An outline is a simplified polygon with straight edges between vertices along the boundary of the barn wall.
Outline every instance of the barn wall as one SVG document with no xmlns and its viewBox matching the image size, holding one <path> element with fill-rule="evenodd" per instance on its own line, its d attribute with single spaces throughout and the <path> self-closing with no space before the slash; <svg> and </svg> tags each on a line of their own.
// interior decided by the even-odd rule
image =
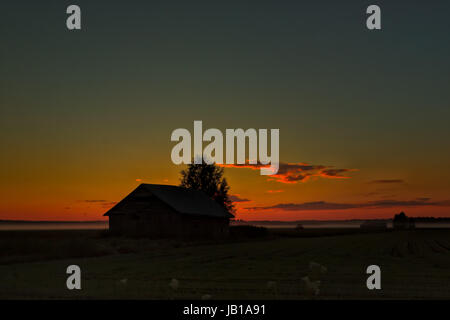
<svg viewBox="0 0 450 320">
<path fill-rule="evenodd" d="M 136 215 L 116 215 L 110 216 L 110 231 L 115 234 L 119 234 L 133 236 L 144 236 L 154 238 L 184 238 L 188 239 L 203 238 L 224 238 L 228 236 L 229 232 L 229 226 L 228 219 L 224 219 L 196 216 L 187 216 L 176 213 L 167 212 L 165 213 L 152 213 Z"/>
<path fill-rule="evenodd" d="M 110 231 L 115 234 L 120 234 L 134 236 L 141 236 L 160 237 L 179 233 L 180 232 L 169 225 L 176 219 L 176 213 L 168 206 L 163 202 L 157 198 L 152 196 L 136 194 L 132 197 L 129 197 L 126 202 L 122 204 L 119 210 L 109 216 L 110 226 Z"/>
<path fill-rule="evenodd" d="M 178 213 L 162 201 L 155 197 L 147 197 L 140 199 L 134 198 L 131 202 L 123 204 L 124 214 L 113 214 L 109 216 L 110 226 L 110 231 L 115 234 L 120 234 L 132 236 L 143 236 L 155 238 L 222 238 L 227 236 L 229 231 L 228 226 L 229 219 L 223 218 L 215 218 L 204 216 L 183 215 Z M 142 204 L 145 200 L 145 210 Z M 128 210 L 134 213 L 124 213 Z"/>
<path fill-rule="evenodd" d="M 120 214 L 116 215 L 113 215 L 109 217 L 109 230 L 114 234 L 126 234 L 130 232 L 134 227 L 133 221 L 129 219 L 130 218 L 125 215 Z"/>
<path fill-rule="evenodd" d="M 223 238 L 228 236 L 229 232 L 229 220 L 222 218 L 215 218 L 203 216 L 193 216 L 184 215 L 182 218 L 182 233 L 184 237 L 189 238 Z"/>
</svg>

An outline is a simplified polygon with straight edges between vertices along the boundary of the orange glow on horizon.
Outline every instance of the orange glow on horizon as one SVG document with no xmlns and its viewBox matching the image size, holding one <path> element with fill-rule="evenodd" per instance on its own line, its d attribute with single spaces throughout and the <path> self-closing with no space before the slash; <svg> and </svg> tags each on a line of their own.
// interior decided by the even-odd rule
<svg viewBox="0 0 450 320">
<path fill-rule="evenodd" d="M 237 219 L 252 220 L 277 220 L 282 221 L 305 220 L 338 220 L 376 218 L 390 218 L 401 210 L 412 216 L 450 216 L 450 206 L 426 206 L 426 202 L 416 207 L 409 205 L 405 207 L 366 208 L 355 208 L 344 210 L 283 210 L 279 209 L 249 210 L 245 207 L 270 207 L 280 204 L 305 203 L 319 201 L 338 204 L 356 204 L 385 199 L 396 190 L 399 195 L 391 197 L 401 199 L 423 199 L 421 194 L 405 189 L 405 185 L 388 184 L 388 190 L 382 182 L 381 188 L 377 183 L 367 183 L 368 179 L 361 179 L 357 176 L 341 178 L 336 176 L 351 169 L 335 169 L 328 167 L 300 163 L 286 163 L 283 168 L 285 173 L 291 170 L 304 171 L 317 174 L 324 170 L 329 179 L 320 179 L 314 176 L 300 177 L 294 183 L 282 184 L 278 180 L 257 174 L 253 171 L 260 168 L 253 167 L 249 170 L 231 170 L 224 172 L 231 189 L 230 194 L 239 197 L 235 203 Z M 0 188 L 0 192 L 5 198 L 0 204 L 0 220 L 43 220 L 82 221 L 105 220 L 104 213 L 140 184 L 143 178 L 131 178 L 144 175 L 150 177 L 148 183 L 167 183 L 171 181 L 178 181 L 180 168 L 176 166 L 162 167 L 151 168 L 147 171 L 126 172 L 113 175 L 106 169 L 104 174 L 100 169 L 92 176 L 73 173 L 71 180 L 63 181 L 47 175 L 47 182 L 43 183 L 38 178 L 26 184 L 18 180 Z M 432 198 L 445 200 L 445 190 Z M 229 165 L 220 165 L 227 168 L 241 168 L 241 166 Z M 284 178 L 286 175 L 282 172 L 279 176 Z"/>
</svg>

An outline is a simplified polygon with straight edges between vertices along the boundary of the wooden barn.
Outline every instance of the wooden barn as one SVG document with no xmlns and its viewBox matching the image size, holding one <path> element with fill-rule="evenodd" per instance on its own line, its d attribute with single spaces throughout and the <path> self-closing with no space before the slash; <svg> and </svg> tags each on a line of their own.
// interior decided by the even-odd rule
<svg viewBox="0 0 450 320">
<path fill-rule="evenodd" d="M 109 230 L 114 234 L 133 236 L 146 236 L 156 238 L 221 238 L 228 235 L 229 219 L 233 217 L 226 209 L 202 192 L 169 185 L 142 184 L 103 215 L 109 217 Z"/>
</svg>

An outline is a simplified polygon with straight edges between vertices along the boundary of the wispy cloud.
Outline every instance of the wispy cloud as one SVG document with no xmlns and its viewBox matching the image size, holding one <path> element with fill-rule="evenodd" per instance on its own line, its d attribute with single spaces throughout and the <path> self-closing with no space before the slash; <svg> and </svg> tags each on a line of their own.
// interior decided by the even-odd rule
<svg viewBox="0 0 450 320">
<path fill-rule="evenodd" d="M 93 199 L 95 200 L 80 200 L 80 202 L 82 202 L 90 204 L 98 204 L 102 206 L 103 207 L 110 207 L 116 204 L 118 202 L 106 200 L 99 200 Z"/>
<path fill-rule="evenodd" d="M 266 193 L 273 194 L 277 193 L 281 193 L 285 191 L 280 189 L 278 190 L 267 190 Z"/>
<path fill-rule="evenodd" d="M 373 180 L 368 183 L 377 184 L 391 184 L 404 183 L 404 180 L 400 179 L 382 179 L 378 180 Z"/>
<path fill-rule="evenodd" d="M 280 162 L 277 174 L 268 176 L 268 180 L 273 180 L 282 183 L 292 183 L 305 182 L 311 179 L 317 178 L 336 179 L 347 179 L 351 177 L 344 174 L 354 171 L 358 171 L 356 169 L 334 168 L 336 167 L 321 165 L 313 165 L 305 163 L 290 163 Z M 258 170 L 263 167 L 267 167 L 269 166 L 258 164 L 253 165 L 246 163 L 248 164 L 218 164 L 222 167 L 235 168 L 245 168 L 247 169 Z"/>
<path fill-rule="evenodd" d="M 243 209 L 250 210 L 266 210 L 277 209 L 285 211 L 292 211 L 315 210 L 332 210 L 347 209 L 355 207 L 351 204 L 335 203 L 331 203 L 323 201 L 319 201 L 315 202 L 293 203 L 282 203 L 270 206 L 265 206 L 247 207 Z"/>
<path fill-rule="evenodd" d="M 230 195 L 229 197 L 231 201 L 236 203 L 239 202 L 250 202 L 251 200 L 245 198 L 241 198 L 239 194 L 232 194 L 234 195 Z"/>
<path fill-rule="evenodd" d="M 322 201 L 298 203 L 281 203 L 270 206 L 263 206 L 247 207 L 243 209 L 252 211 L 259 210 L 271 210 L 276 209 L 286 211 L 297 211 L 320 210 L 339 210 L 361 208 L 379 208 L 402 207 L 438 206 L 450 206 L 450 200 L 440 201 L 433 201 L 429 198 L 417 198 L 413 200 L 383 200 L 371 201 L 360 203 L 337 203 Z"/>
</svg>

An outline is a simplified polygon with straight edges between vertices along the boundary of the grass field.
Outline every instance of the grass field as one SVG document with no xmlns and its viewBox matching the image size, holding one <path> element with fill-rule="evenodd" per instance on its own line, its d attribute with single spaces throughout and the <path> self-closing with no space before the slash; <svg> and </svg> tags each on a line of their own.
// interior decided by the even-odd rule
<svg viewBox="0 0 450 320">
<path fill-rule="evenodd" d="M 0 299 L 199 299 L 206 293 L 214 299 L 450 299 L 450 230 L 438 230 L 387 231 L 379 233 L 336 232 L 324 235 L 319 229 L 306 234 L 278 230 L 260 239 L 245 239 L 216 243 L 185 243 L 177 241 L 114 238 L 102 236 L 98 231 L 53 231 L 0 232 Z M 380 265 L 382 273 L 382 290 L 369 291 L 366 287 L 366 267 L 372 264 Z M 82 290 L 66 290 L 66 267 L 71 264 L 80 265 L 82 272 Z M 321 281 L 319 296 L 309 295 L 301 278 L 307 275 L 312 279 Z M 327 267 L 327 272 L 322 274 L 312 274 L 308 266 L 312 260 Z M 175 290 L 168 285 L 172 278 L 178 279 L 179 287 Z"/>
</svg>

